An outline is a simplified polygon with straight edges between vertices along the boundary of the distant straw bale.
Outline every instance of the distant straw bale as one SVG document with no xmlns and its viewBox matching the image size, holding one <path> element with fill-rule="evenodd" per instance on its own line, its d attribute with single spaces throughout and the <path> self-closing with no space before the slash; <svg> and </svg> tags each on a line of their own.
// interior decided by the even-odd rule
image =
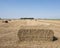
<svg viewBox="0 0 60 48">
<path fill-rule="evenodd" d="M 8 21 L 5 21 L 5 23 L 8 23 Z"/>
<path fill-rule="evenodd" d="M 18 36 L 20 41 L 52 41 L 53 40 L 54 32 L 52 30 L 48 29 L 37 29 L 33 28 L 35 29 L 29 28 L 31 29 L 25 28 L 21 29 L 18 31 Z"/>
<path fill-rule="evenodd" d="M 1 21 L 4 23 L 8 23 L 8 21 L 6 19 L 5 21 Z"/>
</svg>

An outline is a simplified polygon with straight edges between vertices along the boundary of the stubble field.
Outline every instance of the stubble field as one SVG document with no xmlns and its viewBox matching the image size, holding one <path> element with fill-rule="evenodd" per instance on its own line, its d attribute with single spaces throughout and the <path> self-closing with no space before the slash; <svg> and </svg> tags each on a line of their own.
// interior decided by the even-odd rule
<svg viewBox="0 0 60 48">
<path fill-rule="evenodd" d="M 4 23 L 3 20 L 0 20 L 0 48 L 60 48 L 60 20 L 12 20 L 8 22 L 10 23 Z M 41 28 L 45 28 L 50 29 L 54 31 L 54 36 L 58 39 L 56 41 L 48 42 L 37 42 L 39 41 L 35 42 L 37 41 L 30 42 L 23 41 L 25 42 L 19 42 L 19 40 L 18 35 L 17 35 L 19 30 L 21 27 L 22 26 L 26 26 L 24 25 L 30 26 L 40 26 Z M 36 28 L 37 28 L 38 27 L 36 27 Z"/>
</svg>

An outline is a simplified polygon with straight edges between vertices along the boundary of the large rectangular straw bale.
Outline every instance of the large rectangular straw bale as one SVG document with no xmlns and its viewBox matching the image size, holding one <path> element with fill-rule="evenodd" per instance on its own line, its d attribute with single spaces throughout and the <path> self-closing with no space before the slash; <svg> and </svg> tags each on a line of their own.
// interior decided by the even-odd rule
<svg viewBox="0 0 60 48">
<path fill-rule="evenodd" d="M 20 29 L 18 33 L 19 40 L 22 41 L 52 41 L 53 39 L 54 34 L 52 30 L 48 29 L 37 29 L 33 28 L 35 29 L 29 28 L 30 29 L 26 28 L 22 28 L 24 29 Z"/>
</svg>

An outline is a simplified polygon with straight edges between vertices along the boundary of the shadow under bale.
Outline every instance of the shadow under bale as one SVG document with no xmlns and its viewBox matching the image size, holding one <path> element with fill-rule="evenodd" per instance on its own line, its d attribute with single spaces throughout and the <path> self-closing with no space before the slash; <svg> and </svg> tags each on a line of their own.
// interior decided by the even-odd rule
<svg viewBox="0 0 60 48">
<path fill-rule="evenodd" d="M 58 38 L 54 36 L 53 35 L 53 40 L 51 41 L 55 41 L 59 39 Z"/>
<path fill-rule="evenodd" d="M 20 29 L 18 32 L 18 36 L 20 41 L 52 41 L 54 36 L 54 34 L 53 30 L 47 29 Z"/>
</svg>

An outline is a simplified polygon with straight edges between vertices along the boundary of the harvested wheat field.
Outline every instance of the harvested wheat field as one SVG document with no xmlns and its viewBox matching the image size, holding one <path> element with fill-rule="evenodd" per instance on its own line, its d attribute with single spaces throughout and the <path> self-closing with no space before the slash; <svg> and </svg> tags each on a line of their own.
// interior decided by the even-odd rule
<svg viewBox="0 0 60 48">
<path fill-rule="evenodd" d="M 36 20 L 34 19 L 34 20 L 12 20 L 7 23 L 3 22 L 3 20 L 0 20 L 0 48 L 60 48 L 60 20 Z M 23 35 L 26 35 L 24 33 L 27 31 L 27 33 L 26 34 L 27 34 L 27 37 L 28 35 L 32 35 L 28 37 L 28 39 L 26 39 L 27 41 L 20 41 L 19 39 L 20 37 L 17 36 L 21 36 L 21 33 L 19 32 L 22 29 L 22 32 L 24 30 L 24 28 L 26 29 L 25 32 L 23 32 Z M 53 38 L 53 40 L 50 41 L 40 41 L 42 35 L 44 38 L 43 40 L 45 40 L 45 36 L 48 33 L 47 37 L 46 36 L 47 40 L 49 40 Z M 31 32 L 32 34 L 28 33 L 28 30 L 27 29 L 29 29 L 29 28 L 31 29 L 31 31 L 32 31 L 36 33 L 33 33 Z M 47 31 L 44 32 L 44 30 L 39 34 L 39 31 L 42 31 L 38 29 L 47 29 Z M 47 32 L 49 28 L 49 30 L 52 30 L 53 32 L 52 33 L 49 33 Z M 35 38 L 36 36 L 35 35 L 37 33 L 37 36 L 38 36 L 37 38 Z M 23 40 L 24 40 L 24 38 L 25 36 L 23 36 L 21 38 L 23 38 Z M 34 38 L 33 40 L 31 36 L 33 36 Z M 29 39 L 31 40 L 32 39 L 32 41 L 28 41 Z M 22 27 L 22 26 L 26 26 L 26 27 Z M 35 28 L 32 30 L 32 28 Z M 42 33 L 43 31 L 44 33 Z M 45 33 L 45 32 L 47 32 L 47 33 Z M 49 38 L 47 38 L 49 36 Z M 31 37 L 30 39 L 29 37 Z M 40 37 L 40 39 L 38 37 Z M 38 41 L 36 41 L 37 39 Z M 30 27 L 27 26 L 30 26 Z M 33 26 L 31 27 L 31 26 Z M 37 30 L 36 29 L 37 29 Z M 20 33 L 20 34 L 19 33 Z M 44 33 L 45 33 L 45 34 Z M 41 35 L 40 35 L 41 34 Z"/>
</svg>

